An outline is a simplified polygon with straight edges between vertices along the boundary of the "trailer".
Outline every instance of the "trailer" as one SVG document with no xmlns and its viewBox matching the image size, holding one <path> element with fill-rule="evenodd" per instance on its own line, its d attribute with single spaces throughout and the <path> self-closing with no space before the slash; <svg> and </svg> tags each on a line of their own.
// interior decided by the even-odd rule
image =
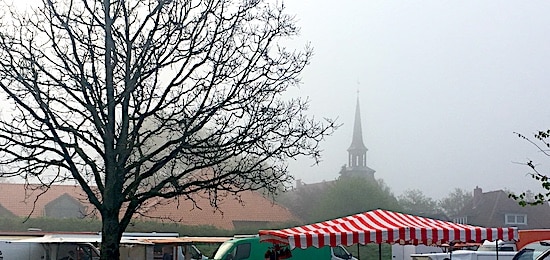
<svg viewBox="0 0 550 260">
<path fill-rule="evenodd" d="M 26 237 L 13 238 L 13 236 L 0 236 L 0 252 L 1 260 L 21 259 L 30 260 L 38 259 L 51 260 L 63 260 L 67 259 L 82 260 L 94 260 L 99 259 L 100 253 L 98 247 L 101 242 L 101 236 L 97 233 L 44 233 L 45 234 Z M 120 249 L 121 260 L 148 260 L 153 259 L 153 252 L 152 248 L 153 244 L 142 241 L 129 240 L 122 238 Z"/>
<path fill-rule="evenodd" d="M 50 260 L 63 260 L 67 259 L 84 260 L 99 260 L 99 252 L 93 244 L 87 243 L 74 243 L 70 242 L 62 243 L 51 243 L 25 242 L 23 238 L 22 240 L 4 241 L 0 241 L 0 260 L 33 260 L 37 259 Z"/>
<path fill-rule="evenodd" d="M 166 254 L 169 259 L 178 260 L 204 260 L 209 259 L 194 245 L 198 243 L 211 243 L 220 244 L 228 240 L 232 239 L 232 237 L 194 237 L 184 236 L 186 237 L 169 236 L 165 233 L 150 233 L 151 236 L 136 236 L 135 232 L 132 236 L 127 236 L 128 239 L 135 239 L 144 242 L 154 244 L 153 255 L 153 259 L 158 260 L 162 259 Z"/>
</svg>

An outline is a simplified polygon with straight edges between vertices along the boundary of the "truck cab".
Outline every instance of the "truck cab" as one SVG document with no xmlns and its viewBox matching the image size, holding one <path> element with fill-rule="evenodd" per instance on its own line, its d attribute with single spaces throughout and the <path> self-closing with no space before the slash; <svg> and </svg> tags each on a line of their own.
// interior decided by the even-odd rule
<svg viewBox="0 0 550 260">
<path fill-rule="evenodd" d="M 313 247 L 304 249 L 296 248 L 290 251 L 287 247 L 259 241 L 259 236 L 252 236 L 248 237 L 235 238 L 227 241 L 220 245 L 213 258 L 215 260 L 238 260 L 261 259 L 285 259 L 289 258 L 295 260 L 307 260 L 311 259 L 322 260 L 357 260 L 342 246 L 331 247 L 327 246 L 319 248 Z"/>
</svg>

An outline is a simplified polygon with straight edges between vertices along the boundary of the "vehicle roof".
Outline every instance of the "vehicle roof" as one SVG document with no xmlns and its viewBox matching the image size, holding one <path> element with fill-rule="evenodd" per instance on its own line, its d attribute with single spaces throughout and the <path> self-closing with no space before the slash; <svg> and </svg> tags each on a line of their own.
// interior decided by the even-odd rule
<svg viewBox="0 0 550 260">
<path fill-rule="evenodd" d="M 18 243 L 29 243 L 27 242 L 40 243 L 50 244 L 57 243 L 101 243 L 101 235 L 46 235 L 46 236 L 15 240 L 11 242 Z M 133 239 L 129 239 L 123 237 L 120 242 L 122 244 L 153 244 L 149 242 Z"/>
<path fill-rule="evenodd" d="M 161 238 L 155 237 L 157 238 L 142 238 L 142 240 L 148 242 L 156 244 L 185 244 L 206 243 L 222 243 L 227 241 L 233 239 L 233 237 L 188 237 L 166 238 Z"/>
<path fill-rule="evenodd" d="M 540 240 L 542 241 L 538 241 L 527 244 L 524 248 L 531 249 L 536 249 L 534 250 L 541 249 L 546 249 L 550 248 L 550 240 Z"/>
<path fill-rule="evenodd" d="M 500 245 L 513 244 L 516 242 L 514 241 L 504 241 L 502 240 L 494 241 L 487 240 L 483 242 L 483 245 L 493 245 L 493 247 L 496 243 L 494 242 L 497 242 L 499 246 Z"/>
</svg>

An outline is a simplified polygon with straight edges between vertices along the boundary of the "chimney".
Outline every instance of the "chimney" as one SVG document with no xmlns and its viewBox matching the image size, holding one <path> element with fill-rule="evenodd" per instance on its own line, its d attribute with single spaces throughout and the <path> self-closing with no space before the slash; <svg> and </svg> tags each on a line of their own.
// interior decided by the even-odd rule
<svg viewBox="0 0 550 260">
<path fill-rule="evenodd" d="M 480 202 L 482 198 L 482 189 L 477 186 L 476 187 L 474 190 L 473 197 L 473 208 L 476 208 Z"/>
<path fill-rule="evenodd" d="M 296 182 L 296 187 L 297 189 L 303 186 L 304 184 L 301 179 L 297 179 Z"/>
</svg>

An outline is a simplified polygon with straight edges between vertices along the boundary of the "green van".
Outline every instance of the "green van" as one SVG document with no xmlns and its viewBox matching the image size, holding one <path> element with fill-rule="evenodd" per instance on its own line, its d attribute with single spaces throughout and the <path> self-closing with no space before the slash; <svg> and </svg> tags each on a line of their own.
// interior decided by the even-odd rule
<svg viewBox="0 0 550 260">
<path fill-rule="evenodd" d="M 269 252 L 273 252 L 275 246 L 271 243 L 259 241 L 259 236 L 249 236 L 251 237 L 234 238 L 223 243 L 216 251 L 213 258 L 215 260 L 246 260 L 250 259 L 257 260 L 270 260 Z M 343 246 L 331 247 L 326 246 L 321 248 L 312 247 L 305 249 L 295 248 L 289 252 L 285 252 L 279 259 L 304 260 L 318 259 L 319 260 L 356 260 Z M 271 259 L 275 259 L 273 256 Z"/>
</svg>

